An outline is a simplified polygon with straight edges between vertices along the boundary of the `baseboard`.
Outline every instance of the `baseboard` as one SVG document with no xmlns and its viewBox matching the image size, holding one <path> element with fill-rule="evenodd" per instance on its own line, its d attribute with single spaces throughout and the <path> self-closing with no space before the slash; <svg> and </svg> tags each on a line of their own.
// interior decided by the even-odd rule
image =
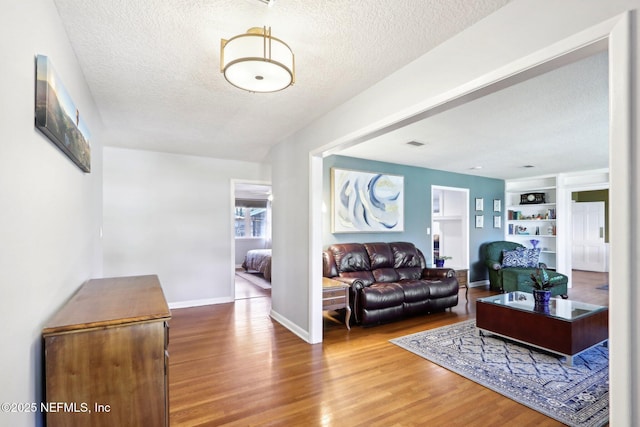
<svg viewBox="0 0 640 427">
<path fill-rule="evenodd" d="M 490 284 L 489 280 L 483 280 L 479 281 L 469 282 L 469 288 L 482 287 L 488 286 Z"/>
<path fill-rule="evenodd" d="M 270 317 L 292 332 L 307 343 L 310 343 L 309 333 L 290 321 L 285 317 L 273 310 L 270 310 Z"/>
<path fill-rule="evenodd" d="M 221 298 L 203 299 L 186 301 L 176 302 L 172 302 L 168 304 L 170 309 L 176 309 L 194 307 L 227 303 L 234 302 L 234 298 L 225 297 Z"/>
</svg>

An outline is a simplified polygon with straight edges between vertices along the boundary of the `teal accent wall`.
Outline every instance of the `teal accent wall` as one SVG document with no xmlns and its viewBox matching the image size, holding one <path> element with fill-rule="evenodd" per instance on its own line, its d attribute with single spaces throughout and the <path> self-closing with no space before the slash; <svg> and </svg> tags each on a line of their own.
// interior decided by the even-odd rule
<svg viewBox="0 0 640 427">
<path fill-rule="evenodd" d="M 424 253 L 428 264 L 433 264 L 430 246 L 432 237 L 426 233 L 431 226 L 431 185 L 465 188 L 469 189 L 470 207 L 469 216 L 470 220 L 469 243 L 470 281 L 480 281 L 488 278 L 487 270 L 482 261 L 481 244 L 498 240 L 504 240 L 504 229 L 500 228 L 493 228 L 493 199 L 502 199 L 502 212 L 494 214 L 502 216 L 502 223 L 504 228 L 504 202 L 505 180 L 493 179 L 429 169 L 341 156 L 328 156 L 323 163 L 324 172 L 323 197 L 325 208 L 323 215 L 323 246 L 326 247 L 334 243 L 411 241 Z M 391 174 L 404 176 L 405 206 L 404 231 L 383 233 L 331 233 L 331 171 L 332 167 L 370 172 Z M 484 198 L 484 228 L 475 228 L 475 215 L 481 213 L 475 211 L 475 198 Z"/>
</svg>

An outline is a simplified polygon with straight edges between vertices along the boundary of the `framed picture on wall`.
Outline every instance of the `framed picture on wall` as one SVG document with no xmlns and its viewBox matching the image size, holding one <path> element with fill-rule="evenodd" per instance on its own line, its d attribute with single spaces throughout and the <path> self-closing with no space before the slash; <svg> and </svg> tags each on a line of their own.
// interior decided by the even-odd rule
<svg viewBox="0 0 640 427">
<path fill-rule="evenodd" d="M 478 211 L 483 211 L 483 198 L 475 198 L 475 210 Z"/>
<path fill-rule="evenodd" d="M 478 228 L 483 228 L 484 224 L 484 215 L 476 215 L 475 218 L 475 227 Z"/>
<path fill-rule="evenodd" d="M 499 199 L 494 199 L 493 202 L 493 208 L 494 212 L 501 212 L 501 200 Z"/>
<path fill-rule="evenodd" d="M 35 115 L 35 126 L 46 136 L 69 158 L 84 172 L 91 173 L 91 153 L 88 130 L 79 111 L 66 90 L 47 56 L 37 54 L 36 59 Z"/>
<path fill-rule="evenodd" d="M 494 216 L 493 225 L 494 228 L 501 228 L 501 216 Z"/>
<path fill-rule="evenodd" d="M 332 233 L 377 232 L 399 232 L 404 231 L 404 176 L 331 168 Z"/>
</svg>

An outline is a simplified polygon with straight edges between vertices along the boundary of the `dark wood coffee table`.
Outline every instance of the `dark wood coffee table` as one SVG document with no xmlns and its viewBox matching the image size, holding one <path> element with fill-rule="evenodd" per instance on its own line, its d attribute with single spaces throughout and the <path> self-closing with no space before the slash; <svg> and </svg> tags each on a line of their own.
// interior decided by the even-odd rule
<svg viewBox="0 0 640 427">
<path fill-rule="evenodd" d="M 585 350 L 608 340 L 608 307 L 600 306 L 574 301 L 552 298 L 547 313 L 535 307 L 532 294 L 519 291 L 477 299 L 476 304 L 476 325 L 483 334 L 487 332 L 565 356 L 569 365 L 573 364 L 573 357 Z"/>
</svg>

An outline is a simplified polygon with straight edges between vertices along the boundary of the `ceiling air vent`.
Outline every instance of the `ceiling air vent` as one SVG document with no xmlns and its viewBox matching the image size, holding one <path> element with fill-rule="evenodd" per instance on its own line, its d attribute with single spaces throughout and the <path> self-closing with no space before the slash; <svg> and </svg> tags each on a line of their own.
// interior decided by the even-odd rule
<svg viewBox="0 0 640 427">
<path fill-rule="evenodd" d="M 413 140 L 415 141 L 411 141 L 407 142 L 407 145 L 415 146 L 418 147 L 423 146 L 426 144 L 418 141 Z"/>
</svg>

